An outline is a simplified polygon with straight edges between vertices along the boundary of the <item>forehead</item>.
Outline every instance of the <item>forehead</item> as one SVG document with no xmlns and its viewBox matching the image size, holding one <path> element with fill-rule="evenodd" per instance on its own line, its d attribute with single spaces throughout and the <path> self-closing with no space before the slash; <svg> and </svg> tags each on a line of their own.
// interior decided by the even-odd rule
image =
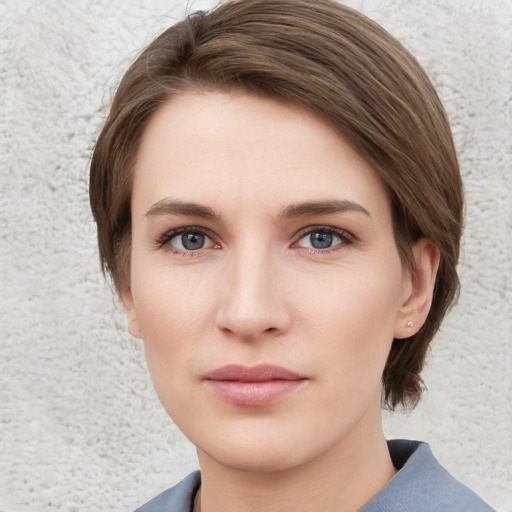
<svg viewBox="0 0 512 512">
<path fill-rule="evenodd" d="M 323 119 L 304 108 L 284 101 L 242 93 L 205 93 L 190 92 L 176 96 L 158 110 L 144 131 L 135 165 L 134 200 L 147 206 L 167 196 L 224 206 L 231 198 L 240 204 L 260 204 L 269 208 L 280 207 L 285 204 L 323 199 L 341 199 L 364 201 L 370 204 L 387 202 L 386 192 L 373 168 Z"/>
</svg>

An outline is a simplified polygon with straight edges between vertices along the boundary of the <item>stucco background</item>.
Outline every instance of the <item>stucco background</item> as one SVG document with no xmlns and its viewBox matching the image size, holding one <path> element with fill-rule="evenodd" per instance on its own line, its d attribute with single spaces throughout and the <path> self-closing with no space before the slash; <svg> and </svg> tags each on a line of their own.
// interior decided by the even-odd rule
<svg viewBox="0 0 512 512">
<path fill-rule="evenodd" d="M 146 372 L 142 346 L 129 336 L 111 290 L 101 278 L 95 244 L 95 227 L 88 209 L 87 170 L 91 150 L 116 82 L 139 49 L 184 12 L 188 3 L 177 0 L 0 0 L 0 236 L 1 240 L 0 295 L 0 508 L 6 512 L 49 511 L 130 510 L 196 468 L 195 452 L 161 409 Z M 348 2 L 382 24 L 409 47 L 432 76 L 451 118 L 467 193 L 465 241 L 460 268 L 462 291 L 459 303 L 447 319 L 434 344 L 425 376 L 429 391 L 415 413 L 385 418 L 387 435 L 427 440 L 443 465 L 500 511 L 512 512 L 512 32 L 512 0 L 355 0 Z M 189 9 L 210 7 L 211 1 L 188 2 Z"/>
</svg>

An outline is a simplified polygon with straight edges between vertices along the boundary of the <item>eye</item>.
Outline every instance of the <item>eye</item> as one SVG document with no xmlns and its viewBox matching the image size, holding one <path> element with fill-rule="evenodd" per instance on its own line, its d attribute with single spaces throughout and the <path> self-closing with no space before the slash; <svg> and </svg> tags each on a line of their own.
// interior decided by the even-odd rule
<svg viewBox="0 0 512 512">
<path fill-rule="evenodd" d="M 191 250 L 195 250 L 202 249 L 205 245 L 207 238 L 204 234 L 195 232 L 187 232 L 173 238 L 170 244 L 180 249 Z"/>
<path fill-rule="evenodd" d="M 164 234 L 158 242 L 158 246 L 165 247 L 174 252 L 188 252 L 188 253 L 201 250 L 202 249 L 215 248 L 217 246 L 209 236 L 205 232 L 198 229 L 184 228 L 172 231 Z"/>
<path fill-rule="evenodd" d="M 310 229 L 303 234 L 295 246 L 305 248 L 317 250 L 326 250 L 331 249 L 337 246 L 353 244 L 354 241 L 352 236 L 347 232 L 329 227 L 320 227 L 318 228 Z"/>
</svg>

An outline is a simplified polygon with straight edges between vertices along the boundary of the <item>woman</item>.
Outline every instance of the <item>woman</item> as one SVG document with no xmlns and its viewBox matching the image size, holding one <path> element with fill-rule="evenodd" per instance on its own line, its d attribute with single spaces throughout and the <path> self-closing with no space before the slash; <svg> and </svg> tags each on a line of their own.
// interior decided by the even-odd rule
<svg viewBox="0 0 512 512">
<path fill-rule="evenodd" d="M 246 0 L 229 2 L 206 14 L 198 13 L 170 28 L 147 47 L 122 79 L 92 158 L 90 194 L 103 266 L 112 275 L 125 309 L 131 334 L 144 340 L 149 369 L 156 389 L 167 412 L 197 448 L 201 470 L 142 507 L 140 511 L 321 510 L 487 511 L 492 509 L 438 465 L 427 445 L 418 442 L 385 440 L 381 423 L 381 405 L 414 407 L 421 395 L 421 372 L 428 346 L 458 290 L 457 265 L 462 221 L 461 181 L 449 126 L 434 88 L 414 58 L 390 34 L 358 13 L 328 0 Z"/>
</svg>

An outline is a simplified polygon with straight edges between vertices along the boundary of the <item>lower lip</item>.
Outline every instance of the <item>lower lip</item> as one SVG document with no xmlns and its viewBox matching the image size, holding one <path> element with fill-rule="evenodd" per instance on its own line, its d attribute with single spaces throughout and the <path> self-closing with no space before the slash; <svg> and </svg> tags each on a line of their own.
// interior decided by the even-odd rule
<svg viewBox="0 0 512 512">
<path fill-rule="evenodd" d="M 268 405 L 292 393 L 305 382 L 305 378 L 295 380 L 273 380 L 258 382 L 226 381 L 218 380 L 206 380 L 205 382 L 214 393 L 226 401 L 235 405 L 248 407 L 252 407 Z"/>
</svg>

